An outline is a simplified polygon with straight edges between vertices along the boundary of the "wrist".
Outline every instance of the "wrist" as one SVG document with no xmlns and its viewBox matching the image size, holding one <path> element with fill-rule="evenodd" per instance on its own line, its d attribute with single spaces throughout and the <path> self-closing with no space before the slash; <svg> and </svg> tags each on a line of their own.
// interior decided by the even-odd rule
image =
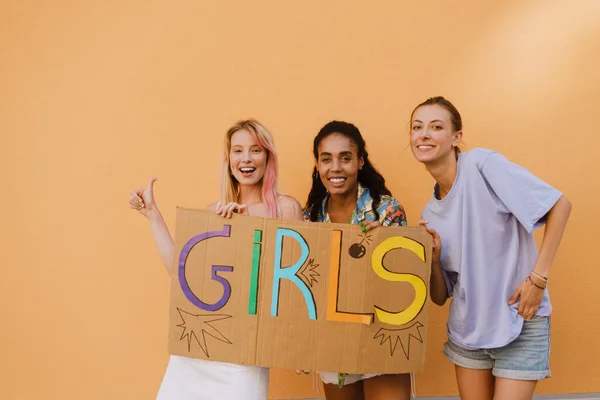
<svg viewBox="0 0 600 400">
<path fill-rule="evenodd" d="M 550 268 L 549 266 L 538 265 L 536 264 L 533 269 L 532 271 L 532 275 L 534 273 L 538 275 L 542 278 L 547 280 Z"/>
<path fill-rule="evenodd" d="M 148 220 L 153 221 L 159 220 L 161 219 L 161 215 L 157 208 L 156 207 L 152 207 L 147 211 L 145 215 Z"/>
<path fill-rule="evenodd" d="M 548 280 L 547 276 L 540 273 L 535 270 L 535 267 L 530 274 L 530 278 L 534 280 L 537 284 L 543 283 L 543 286 L 546 286 L 548 282 Z"/>
<path fill-rule="evenodd" d="M 527 279 L 531 285 L 532 285 L 537 288 L 542 290 L 546 289 L 547 285 L 547 281 L 542 280 L 536 277 L 532 274 L 527 278 Z"/>
</svg>

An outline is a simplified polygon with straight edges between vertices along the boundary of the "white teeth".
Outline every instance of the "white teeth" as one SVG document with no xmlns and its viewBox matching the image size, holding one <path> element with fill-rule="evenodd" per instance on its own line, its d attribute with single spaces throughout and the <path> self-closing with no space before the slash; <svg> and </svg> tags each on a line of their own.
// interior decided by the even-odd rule
<svg viewBox="0 0 600 400">
<path fill-rule="evenodd" d="M 330 181 L 333 183 L 341 183 L 345 181 L 347 179 L 345 178 L 330 178 Z"/>
<path fill-rule="evenodd" d="M 254 168 L 240 168 L 240 171 L 244 173 L 252 172 L 256 169 Z"/>
<path fill-rule="evenodd" d="M 429 149 L 433 148 L 433 146 L 427 145 L 422 145 L 420 146 L 416 146 L 420 149 Z"/>
</svg>

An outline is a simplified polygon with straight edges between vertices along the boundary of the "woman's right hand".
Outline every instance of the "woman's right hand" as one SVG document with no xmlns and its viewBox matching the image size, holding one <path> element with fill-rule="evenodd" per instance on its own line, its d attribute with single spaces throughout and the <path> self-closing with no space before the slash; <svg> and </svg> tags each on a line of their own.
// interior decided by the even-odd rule
<svg viewBox="0 0 600 400">
<path fill-rule="evenodd" d="M 231 202 L 224 206 L 221 206 L 219 202 L 216 209 L 216 214 L 217 214 L 225 218 L 231 218 L 234 212 L 241 214 L 248 214 L 248 210 L 246 204 L 240 204 L 233 202 Z"/>
<path fill-rule="evenodd" d="M 433 240 L 432 265 L 436 262 L 439 266 L 441 256 L 442 246 L 441 240 L 439 235 L 434 229 L 427 227 L 428 221 L 424 220 L 420 220 L 418 224 L 425 227 L 428 233 L 432 236 Z"/>
<path fill-rule="evenodd" d="M 156 209 L 156 205 L 154 200 L 153 189 L 154 182 L 158 179 L 156 178 L 151 178 L 146 188 L 135 190 L 130 193 L 129 203 L 131 208 L 139 211 L 142 215 L 146 216 L 151 211 Z"/>
<path fill-rule="evenodd" d="M 302 373 L 306 375 L 310 374 L 310 371 L 308 370 L 300 369 L 296 369 L 295 371 L 297 375 L 300 375 Z"/>
</svg>

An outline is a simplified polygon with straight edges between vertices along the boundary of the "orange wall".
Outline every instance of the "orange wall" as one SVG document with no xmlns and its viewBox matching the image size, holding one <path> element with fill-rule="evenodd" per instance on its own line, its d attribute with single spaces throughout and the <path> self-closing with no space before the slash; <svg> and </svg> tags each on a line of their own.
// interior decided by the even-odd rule
<svg viewBox="0 0 600 400">
<path fill-rule="evenodd" d="M 155 395 L 167 362 L 168 280 L 152 242 L 148 224 L 127 206 L 128 192 L 157 174 L 157 199 L 172 229 L 176 205 L 200 207 L 216 199 L 222 132 L 238 119 L 253 115 L 274 131 L 281 156 L 281 188 L 304 202 L 310 182 L 312 137 L 330 119 L 348 119 L 363 131 L 375 164 L 384 173 L 394 194 L 405 204 L 410 224 L 415 224 L 432 188 L 432 179 L 407 149 L 409 113 L 414 105 L 429 96 L 441 94 L 453 100 L 464 115 L 466 148 L 489 147 L 500 151 L 564 191 L 575 207 L 551 274 L 553 378 L 539 385 L 539 393 L 600 392 L 600 348 L 596 345 L 600 322 L 597 305 L 600 199 L 599 176 L 600 1 L 482 1 L 377 2 L 367 6 L 365 2 L 117 1 L 1 1 L 0 8 L 0 170 L 2 212 L 0 261 L 4 271 L 0 286 L 0 399 L 149 399 Z M 441 355 L 447 309 L 431 308 L 426 370 L 417 376 L 418 395 L 456 395 L 452 365 Z M 272 398 L 312 396 L 311 378 L 273 371 Z"/>
</svg>

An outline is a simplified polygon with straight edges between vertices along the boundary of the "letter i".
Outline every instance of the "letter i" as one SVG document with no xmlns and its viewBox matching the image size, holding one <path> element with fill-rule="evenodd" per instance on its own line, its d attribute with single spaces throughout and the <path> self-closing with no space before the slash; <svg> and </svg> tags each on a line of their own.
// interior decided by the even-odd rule
<svg viewBox="0 0 600 400">
<path fill-rule="evenodd" d="M 262 230 L 254 230 L 254 240 L 252 258 L 252 264 L 250 284 L 250 290 L 248 306 L 248 314 L 256 315 L 257 311 L 257 300 L 258 286 L 259 274 L 260 260 L 262 244 Z"/>
</svg>

